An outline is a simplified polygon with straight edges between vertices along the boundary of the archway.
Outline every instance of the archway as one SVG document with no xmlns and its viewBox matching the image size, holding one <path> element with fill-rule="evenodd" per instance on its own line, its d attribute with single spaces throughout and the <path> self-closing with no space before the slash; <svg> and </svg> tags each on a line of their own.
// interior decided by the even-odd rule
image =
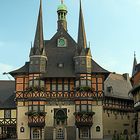
<svg viewBox="0 0 140 140">
<path fill-rule="evenodd" d="M 54 116 L 56 123 L 56 125 L 65 125 L 66 124 L 67 116 L 64 110 L 61 109 L 59 110 L 55 113 L 55 118 Z"/>
</svg>

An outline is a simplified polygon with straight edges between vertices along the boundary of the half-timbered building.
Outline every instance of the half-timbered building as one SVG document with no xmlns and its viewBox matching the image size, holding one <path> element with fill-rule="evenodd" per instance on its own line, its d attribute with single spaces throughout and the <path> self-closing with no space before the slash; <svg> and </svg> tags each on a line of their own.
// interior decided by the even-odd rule
<svg viewBox="0 0 140 140">
<path fill-rule="evenodd" d="M 0 81 L 0 139 L 8 138 L 12 138 L 12 139 L 17 137 L 16 128 L 17 130 L 16 126 L 17 122 L 16 121 L 17 116 L 16 115 L 16 111 L 15 94 L 14 92 L 15 88 L 15 82 L 13 81 Z"/>
<path fill-rule="evenodd" d="M 137 63 L 136 56 L 134 56 L 134 58 L 133 67 L 131 80 L 133 87 L 130 91 L 129 94 L 133 96 L 134 104 L 135 114 L 136 112 L 135 117 L 135 125 L 136 133 L 139 137 L 140 139 L 140 63 Z"/>
<path fill-rule="evenodd" d="M 113 135 L 114 131 L 131 133 L 133 105 L 132 99 L 128 97 L 128 92 L 131 88 L 128 74 L 120 75 L 111 73 L 103 68 L 95 62 L 92 56 L 90 46 L 87 45 L 86 35 L 84 23 L 84 19 L 82 10 L 81 1 L 80 4 L 78 34 L 78 41 L 76 42 L 69 34 L 67 28 L 67 8 L 63 1 L 57 10 L 58 17 L 56 34 L 49 40 L 45 40 L 43 34 L 42 3 L 40 0 L 40 5 L 38 18 L 35 36 L 33 45 L 30 51 L 30 57 L 29 62 L 27 62 L 20 68 L 9 73 L 15 78 L 15 89 L 10 89 L 9 93 L 11 93 L 12 98 L 8 98 L 2 109 L 0 113 L 0 122 L 1 134 L 14 135 L 16 130 L 16 135 L 18 139 L 39 139 L 54 140 L 59 139 L 63 140 L 94 139 L 101 139 L 107 135 Z M 12 99 L 13 104 L 9 104 L 11 99 Z M 12 134 L 10 129 L 14 130 Z"/>
</svg>

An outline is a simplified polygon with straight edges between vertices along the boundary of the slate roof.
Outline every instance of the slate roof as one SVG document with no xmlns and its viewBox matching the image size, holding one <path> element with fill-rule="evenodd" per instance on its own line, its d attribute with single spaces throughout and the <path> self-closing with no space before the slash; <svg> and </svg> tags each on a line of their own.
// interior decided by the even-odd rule
<svg viewBox="0 0 140 140">
<path fill-rule="evenodd" d="M 25 65 L 18 69 L 10 72 L 8 73 L 12 75 L 12 76 L 20 74 L 28 74 L 29 72 L 29 62 L 26 62 Z"/>
<path fill-rule="evenodd" d="M 111 73 L 103 68 L 93 60 L 92 61 L 92 73 L 104 73 L 108 74 Z"/>
<path fill-rule="evenodd" d="M 49 42 L 48 40 L 46 44 L 50 44 L 46 47 L 47 58 L 48 56 L 47 70 L 45 74 L 42 76 L 47 77 L 74 77 L 76 76 L 74 70 L 74 63 L 73 58 L 75 53 L 75 49 L 74 47 L 69 49 L 65 48 L 59 48 L 54 45 L 55 44 L 51 44 L 47 43 Z M 14 71 L 10 72 L 10 73 L 12 76 L 20 74 L 28 74 L 29 72 L 29 62 L 26 62 L 24 66 Z M 92 61 L 92 73 L 102 73 L 109 74 L 109 71 L 108 71 L 103 68 L 93 60 Z M 61 63 L 63 64 L 63 67 L 61 68 L 57 66 Z M 53 46 L 55 47 L 52 47 Z"/>
<path fill-rule="evenodd" d="M 132 87 L 129 76 L 128 74 L 122 74 L 124 75 L 119 74 L 111 73 L 105 81 L 104 86 L 105 96 L 109 97 L 120 98 L 127 99 L 131 99 L 128 94 Z"/>
<path fill-rule="evenodd" d="M 15 97 L 15 92 L 14 94 L 15 88 L 15 81 L 0 81 L 0 108 L 16 108 L 16 105 L 14 101 Z"/>
<path fill-rule="evenodd" d="M 61 29 L 54 35 L 50 41 L 46 41 L 45 43 L 46 53 L 48 59 L 47 66 L 46 75 L 45 73 L 44 77 L 75 77 L 74 66 L 74 62 L 73 57 L 74 57 L 77 45 L 76 43 L 67 32 L 63 29 Z M 65 37 L 67 40 L 67 47 L 57 47 L 57 39 L 62 36 L 66 36 Z M 63 64 L 63 68 L 62 66 L 60 69 L 59 64 Z"/>
<path fill-rule="evenodd" d="M 68 33 L 65 29 L 61 28 L 63 29 L 58 30 L 56 34 L 49 40 L 45 40 L 44 42 L 45 46 L 46 55 L 48 59 L 47 64 L 46 72 L 43 76 L 44 78 L 47 77 L 76 77 L 75 73 L 74 64 L 74 57 L 76 53 L 76 49 L 78 48 L 78 45 Z M 24 66 L 14 71 L 13 71 L 9 73 L 13 76 L 19 74 L 28 74 L 29 72 L 29 62 L 26 62 Z M 92 73 L 104 73 L 109 74 L 109 72 L 108 71 L 104 69 L 93 60 L 92 61 Z M 67 47 L 57 47 L 57 39 L 64 36 L 67 41 Z M 62 64 L 63 66 L 61 68 L 57 65 Z"/>
<path fill-rule="evenodd" d="M 136 93 L 136 91 L 140 90 L 140 83 L 137 84 L 133 86 L 133 88 L 128 92 L 132 94 L 129 95 L 134 94 Z"/>
<path fill-rule="evenodd" d="M 140 71 L 140 63 L 136 65 L 137 72 L 138 71 Z"/>
</svg>

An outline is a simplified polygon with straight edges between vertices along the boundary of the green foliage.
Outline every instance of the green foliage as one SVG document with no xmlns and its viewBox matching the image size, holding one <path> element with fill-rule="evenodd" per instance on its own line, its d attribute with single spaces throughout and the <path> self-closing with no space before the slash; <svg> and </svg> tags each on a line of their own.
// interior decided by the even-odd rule
<svg viewBox="0 0 140 140">
<path fill-rule="evenodd" d="M 43 87 L 35 86 L 37 87 L 30 87 L 26 88 L 25 92 L 27 93 L 32 92 L 32 93 L 35 92 L 45 92 L 47 90 Z"/>
<path fill-rule="evenodd" d="M 94 115 L 96 113 L 94 112 L 86 112 L 82 111 L 80 112 L 75 112 L 74 115 Z"/>
<path fill-rule="evenodd" d="M 78 87 L 77 86 L 76 91 L 82 92 L 86 91 L 84 92 L 93 92 L 94 90 L 94 89 L 88 86 L 83 86 L 85 87 Z"/>
<path fill-rule="evenodd" d="M 40 111 L 30 111 L 26 113 L 25 114 L 25 115 L 32 116 L 45 116 L 46 114 L 46 112 Z"/>
</svg>

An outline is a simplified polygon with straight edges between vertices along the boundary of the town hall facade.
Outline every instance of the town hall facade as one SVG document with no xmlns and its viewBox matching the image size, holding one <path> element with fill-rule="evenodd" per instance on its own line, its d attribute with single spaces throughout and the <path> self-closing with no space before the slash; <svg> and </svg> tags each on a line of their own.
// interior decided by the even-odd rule
<svg viewBox="0 0 140 140">
<path fill-rule="evenodd" d="M 42 3 L 42 1 L 40 0 L 40 5 L 36 30 L 33 46 L 31 48 L 29 58 L 29 62 L 25 62 L 25 65 L 18 69 L 9 73 L 14 77 L 15 81 L 1 81 L 1 83 L 5 89 L 1 91 L 7 95 L 7 99 L 4 99 L 4 102 L 0 104 L 0 126 L 1 138 L 4 137 L 22 139 L 35 139 L 56 140 L 60 139 L 63 140 L 96 139 L 103 139 L 103 137 L 117 133 L 121 133 L 130 134 L 136 132 L 134 117 L 133 102 L 132 98 L 128 96 L 128 93 L 132 88 L 129 76 L 128 74 L 118 74 L 107 71 L 94 61 L 92 56 L 90 47 L 87 44 L 84 22 L 84 18 L 82 10 L 82 5 L 80 0 L 79 20 L 78 33 L 78 38 L 77 42 L 70 36 L 67 30 L 67 7 L 63 2 L 59 5 L 57 11 L 58 17 L 56 34 L 49 40 L 45 40 L 43 34 Z"/>
</svg>

